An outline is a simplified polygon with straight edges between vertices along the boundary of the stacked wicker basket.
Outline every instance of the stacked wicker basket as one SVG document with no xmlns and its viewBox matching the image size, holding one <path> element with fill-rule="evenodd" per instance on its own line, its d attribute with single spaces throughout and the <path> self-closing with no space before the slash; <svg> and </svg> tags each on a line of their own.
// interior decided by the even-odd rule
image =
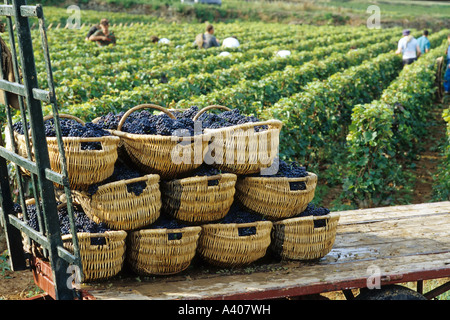
<svg viewBox="0 0 450 320">
<path fill-rule="evenodd" d="M 272 166 L 278 153 L 279 139 L 282 123 L 277 120 L 250 123 L 226 128 L 206 130 L 187 142 L 169 136 L 132 134 L 121 131 L 124 122 L 131 113 L 144 108 L 156 109 L 174 117 L 171 112 L 159 106 L 145 104 L 133 108 L 124 114 L 116 130 L 110 130 L 111 134 L 107 139 L 95 138 L 64 138 L 68 171 L 75 202 L 81 206 L 88 217 L 97 223 L 104 222 L 112 231 L 102 234 L 79 234 L 80 246 L 85 281 L 102 279 L 117 275 L 126 260 L 133 271 L 141 275 L 164 275 L 177 273 L 186 269 L 196 255 L 209 264 L 222 267 L 234 267 L 247 265 L 265 256 L 270 247 L 282 259 L 308 260 L 322 257 L 330 251 L 333 244 L 339 216 L 333 213 L 320 217 L 294 217 L 304 210 L 313 198 L 318 177 L 312 172 L 303 178 L 283 178 L 246 176 Z M 93 196 L 85 191 L 89 185 L 103 181 L 111 174 L 117 160 L 131 163 L 143 173 L 141 178 L 113 182 L 101 185 Z M 233 146 L 233 154 L 224 152 L 220 160 L 217 156 L 211 166 L 227 172 L 212 176 L 193 176 L 192 172 L 204 163 L 205 155 L 221 148 L 228 150 L 229 146 Z M 262 221 L 246 223 L 220 223 L 236 202 L 252 213 L 260 215 Z M 202 162 L 192 156 L 189 163 L 173 163 L 170 156 L 175 147 L 178 152 L 190 152 L 201 156 Z M 175 219 L 182 227 L 157 229 L 153 226 L 163 215 Z M 59 170 L 59 155 L 56 142 L 48 138 L 52 168 Z M 102 142 L 106 146 L 101 150 L 82 150 L 78 145 L 86 140 Z M 139 196 L 128 192 L 126 185 L 137 182 L 146 182 L 146 188 Z M 262 151 L 252 144 L 260 139 L 269 143 L 259 145 L 268 156 L 263 162 L 255 154 Z M 291 191 L 288 184 L 293 181 L 305 183 L 307 189 Z M 106 238 L 106 245 L 92 245 L 88 239 L 101 236 Z M 314 228 L 314 221 L 320 219 L 327 220 L 324 227 Z M 194 120 L 202 113 L 213 108 L 230 110 L 221 106 L 210 106 L 200 111 Z M 71 236 L 64 236 L 64 245 L 71 250 Z M 24 149 L 20 135 L 14 135 L 20 151 Z M 253 233 L 242 235 L 241 229 L 252 229 Z M 265 126 L 265 130 L 252 130 L 256 126 Z"/>
</svg>

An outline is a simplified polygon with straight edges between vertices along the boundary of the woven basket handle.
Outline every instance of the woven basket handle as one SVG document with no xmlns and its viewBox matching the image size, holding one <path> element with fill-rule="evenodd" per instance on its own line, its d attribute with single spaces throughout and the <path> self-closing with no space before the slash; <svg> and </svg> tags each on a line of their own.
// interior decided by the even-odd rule
<svg viewBox="0 0 450 320">
<path fill-rule="evenodd" d="M 222 109 L 227 111 L 231 111 L 231 109 L 227 107 L 220 105 L 211 105 L 202 109 L 194 116 L 193 121 L 196 121 L 200 116 L 202 114 L 207 111 L 211 109 Z"/>
<path fill-rule="evenodd" d="M 137 110 L 143 109 L 146 108 L 150 108 L 161 111 L 168 115 L 171 119 L 176 119 L 176 117 L 169 111 L 163 107 L 157 105 L 151 104 L 142 104 L 132 108 L 129 110 L 124 114 L 119 122 L 117 129 L 119 131 L 121 131 L 122 127 L 125 122 L 126 118 L 132 113 Z"/>
<path fill-rule="evenodd" d="M 72 115 L 66 114 L 59 114 L 59 117 L 62 118 L 71 119 L 76 121 L 84 126 L 85 124 L 85 122 L 80 119 L 79 118 Z M 44 121 L 51 119 L 53 116 L 51 113 L 43 118 Z"/>
</svg>

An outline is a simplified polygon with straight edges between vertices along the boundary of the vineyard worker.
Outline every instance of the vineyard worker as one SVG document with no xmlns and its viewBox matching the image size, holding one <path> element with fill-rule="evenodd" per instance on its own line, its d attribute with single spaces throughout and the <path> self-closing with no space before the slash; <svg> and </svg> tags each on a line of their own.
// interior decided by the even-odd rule
<svg viewBox="0 0 450 320">
<path fill-rule="evenodd" d="M 444 77 L 444 89 L 446 94 L 449 94 L 450 92 L 450 33 L 448 36 L 448 43 L 449 45 L 446 50 L 446 55 L 447 61 L 446 66 L 447 64 L 446 71 Z"/>
<path fill-rule="evenodd" d="M 96 31 L 100 29 L 100 26 L 99 25 L 95 25 L 91 27 L 88 32 L 86 36 L 86 40 L 89 40 L 90 36 L 94 34 Z"/>
<path fill-rule="evenodd" d="M 424 54 L 429 52 L 430 48 L 430 42 L 428 39 L 428 34 L 429 34 L 427 30 L 425 30 L 424 29 L 423 34 L 421 37 L 417 39 L 421 53 L 423 53 Z"/>
<path fill-rule="evenodd" d="M 92 35 L 89 38 L 90 41 L 95 41 L 100 46 L 106 46 L 111 44 L 115 45 L 116 43 L 116 38 L 113 32 L 109 30 L 109 21 L 106 19 L 102 19 L 100 23 L 100 30 L 98 30 Z"/>
<path fill-rule="evenodd" d="M 402 54 L 403 58 L 403 65 L 411 64 L 412 63 L 417 60 L 421 53 L 417 40 L 410 34 L 410 30 L 403 30 L 402 35 L 403 33 L 403 37 L 399 40 L 398 44 L 398 48 L 396 52 L 396 54 Z"/>
<path fill-rule="evenodd" d="M 195 38 L 194 44 L 198 46 L 198 48 L 203 48 L 207 49 L 213 47 L 219 47 L 220 43 L 218 39 L 214 36 L 214 27 L 210 24 L 208 24 L 206 28 L 206 32 L 202 34 L 197 35 L 196 40 Z"/>
</svg>

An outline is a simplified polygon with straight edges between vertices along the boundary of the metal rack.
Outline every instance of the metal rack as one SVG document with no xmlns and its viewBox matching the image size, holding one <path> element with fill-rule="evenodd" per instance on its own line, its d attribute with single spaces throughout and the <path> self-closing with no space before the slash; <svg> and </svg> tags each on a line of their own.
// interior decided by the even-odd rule
<svg viewBox="0 0 450 320">
<path fill-rule="evenodd" d="M 82 281 L 82 270 L 74 221 L 74 217 L 63 144 L 48 45 L 43 9 L 41 5 L 27 6 L 25 0 L 6 0 L 0 7 L 0 16 L 6 17 L 6 25 L 8 32 L 15 79 L 15 82 L 7 81 L 0 67 L 0 90 L 4 90 L 5 108 L 9 138 L 12 143 L 12 151 L 0 145 L 0 221 L 4 228 L 6 235 L 12 271 L 22 270 L 33 266 L 36 257 L 24 250 L 23 238 L 42 249 L 42 259 L 51 265 L 51 279 L 53 283 L 55 299 L 76 299 L 79 294 L 70 280 L 76 276 L 78 281 Z M 61 159 L 62 172 L 56 172 L 51 169 L 44 127 L 42 103 L 51 104 Z M 63 245 L 58 217 L 55 184 L 62 185 L 66 200 L 74 248 L 73 253 L 66 250 Z M 38 18 L 39 25 L 40 41 L 42 46 L 47 76 L 48 89 L 44 90 L 38 86 L 36 66 L 29 20 Z M 8 100 L 12 93 L 18 97 L 21 120 L 25 128 L 24 133 L 28 158 L 21 156 L 17 153 L 12 120 L 13 111 Z M 32 228 L 28 224 L 25 188 L 25 183 L 31 183 L 32 196 L 35 199 L 39 232 Z M 11 185 L 16 183 L 18 192 L 17 198 L 23 213 L 21 218 L 15 211 Z M 20 167 L 31 172 L 29 177 L 21 173 Z M 16 49 L 16 45 L 19 52 L 19 60 Z M 1 53 L 7 48 L 0 48 Z M 71 270 L 78 270 L 75 275 Z M 68 266 L 78 266 L 72 269 Z"/>
</svg>

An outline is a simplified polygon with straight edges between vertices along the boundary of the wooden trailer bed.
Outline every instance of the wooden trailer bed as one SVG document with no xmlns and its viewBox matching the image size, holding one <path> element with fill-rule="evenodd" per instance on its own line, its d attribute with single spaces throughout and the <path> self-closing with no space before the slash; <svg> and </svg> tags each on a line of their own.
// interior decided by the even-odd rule
<svg viewBox="0 0 450 320">
<path fill-rule="evenodd" d="M 341 212 L 335 243 L 330 253 L 318 261 L 312 262 L 276 261 L 264 258 L 246 268 L 237 269 L 199 268 L 190 268 L 177 275 L 152 277 L 131 277 L 84 285 L 84 298 L 103 299 L 268 299 L 302 296 L 333 291 L 343 291 L 348 294 L 349 289 L 414 281 L 420 284 L 422 280 L 444 278 L 450 278 L 450 202 L 431 203 L 346 211 Z M 429 293 L 428 299 L 450 288 L 448 283 L 435 292 Z"/>
</svg>

